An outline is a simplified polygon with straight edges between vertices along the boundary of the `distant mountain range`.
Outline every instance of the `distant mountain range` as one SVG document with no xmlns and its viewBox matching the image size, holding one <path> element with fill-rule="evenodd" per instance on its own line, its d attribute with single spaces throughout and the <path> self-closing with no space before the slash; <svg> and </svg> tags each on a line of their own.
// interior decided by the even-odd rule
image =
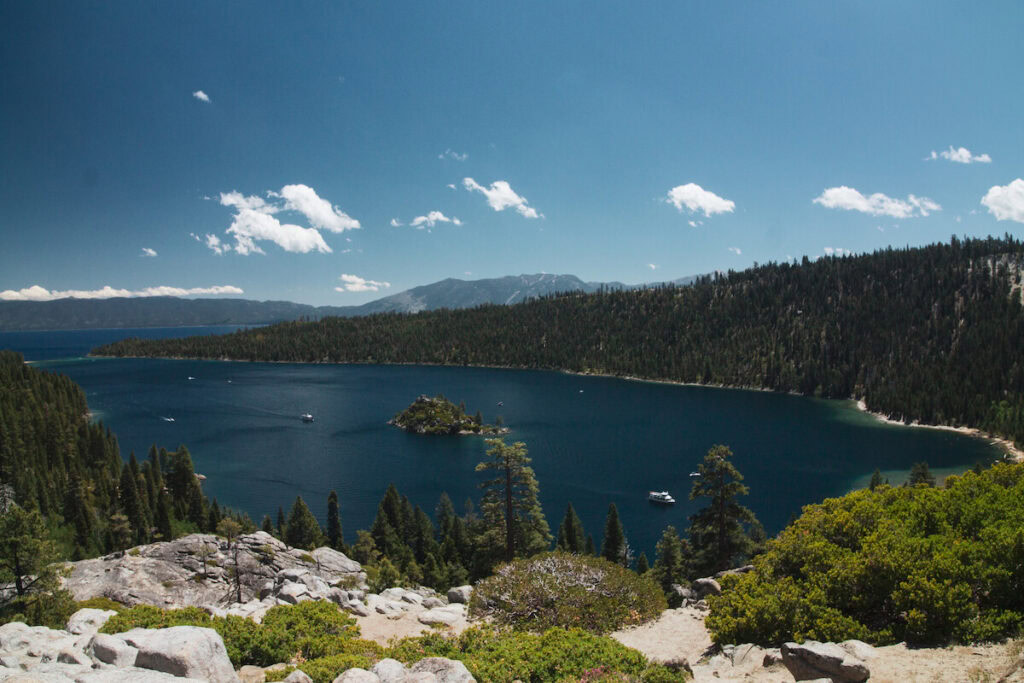
<svg viewBox="0 0 1024 683">
<path fill-rule="evenodd" d="M 411 313 L 442 308 L 469 308 L 483 304 L 512 304 L 544 295 L 572 291 L 594 292 L 602 287 L 610 289 L 629 289 L 663 284 L 626 285 L 618 282 L 603 283 L 583 281 L 574 275 L 527 274 L 490 279 L 464 280 L 452 278 L 413 288 L 357 306 L 314 306 L 283 301 L 257 301 L 241 299 L 187 299 L 172 297 L 89 299 L 69 298 L 43 302 L 23 301 L 0 301 L 0 331 L 164 327 L 207 325 L 262 324 L 304 318 L 317 319 L 329 316 L 360 316 L 388 312 Z M 696 275 L 675 280 L 671 284 L 683 285 L 693 283 Z"/>
</svg>

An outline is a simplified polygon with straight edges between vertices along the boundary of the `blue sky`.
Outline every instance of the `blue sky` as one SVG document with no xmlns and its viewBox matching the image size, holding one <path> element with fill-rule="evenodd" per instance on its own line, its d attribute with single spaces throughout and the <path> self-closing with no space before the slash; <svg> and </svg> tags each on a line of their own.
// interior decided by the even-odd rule
<svg viewBox="0 0 1024 683">
<path fill-rule="evenodd" d="M 536 272 L 572 273 L 586 280 L 644 282 L 801 257 L 929 243 L 951 236 L 1024 233 L 1024 90 L 1020 86 L 1024 8 L 1019 2 L 554 3 L 212 2 L 0 2 L 0 298 L 48 298 L 68 292 L 192 292 L 337 305 L 355 304 L 448 277 L 477 278 Z"/>
</svg>

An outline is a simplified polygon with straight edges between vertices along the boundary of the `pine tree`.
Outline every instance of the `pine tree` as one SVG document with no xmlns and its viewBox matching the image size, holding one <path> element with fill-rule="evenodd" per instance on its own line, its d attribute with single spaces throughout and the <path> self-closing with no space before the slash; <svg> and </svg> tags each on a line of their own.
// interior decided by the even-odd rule
<svg viewBox="0 0 1024 683">
<path fill-rule="evenodd" d="M 563 551 L 578 554 L 585 552 L 586 538 L 582 523 L 570 501 L 558 530 L 556 548 Z"/>
<path fill-rule="evenodd" d="M 286 544 L 300 549 L 313 550 L 318 546 L 322 538 L 322 533 L 318 523 L 301 496 L 296 498 L 289 513 L 284 540 Z"/>
<path fill-rule="evenodd" d="M 913 464 L 906 486 L 913 487 L 919 485 L 934 487 L 936 482 L 935 477 L 931 474 L 927 462 L 918 462 Z"/>
<path fill-rule="evenodd" d="M 276 534 L 279 539 L 284 539 L 286 523 L 285 515 L 281 506 L 279 506 L 277 514 L 277 525 L 276 523 L 277 534 Z"/>
<path fill-rule="evenodd" d="M 650 571 L 650 575 L 660 586 L 669 600 L 671 606 L 678 606 L 681 601 L 679 596 L 672 588 L 673 584 L 683 584 L 689 575 L 688 557 L 690 553 L 687 541 L 680 538 L 675 528 L 670 525 L 664 531 L 656 546 L 656 559 Z"/>
<path fill-rule="evenodd" d="M 750 510 L 737 502 L 738 496 L 747 494 L 750 490 L 742 483 L 743 477 L 729 459 L 733 454 L 727 446 L 715 445 L 708 451 L 698 469 L 701 476 L 695 479 L 689 499 L 710 498 L 709 505 L 690 517 L 691 524 L 688 535 L 693 545 L 696 571 L 705 576 L 737 565 L 748 555 L 753 544 L 743 525 L 755 522 L 756 518 Z"/>
<path fill-rule="evenodd" d="M 119 492 L 120 506 L 131 527 L 131 542 L 138 544 L 145 543 L 148 538 L 148 528 L 138 495 L 135 478 L 130 467 L 125 467 L 122 471 Z"/>
<path fill-rule="evenodd" d="M 528 556 L 547 548 L 551 541 L 550 532 L 538 499 L 539 487 L 523 442 L 506 445 L 502 439 L 488 439 L 487 459 L 476 466 L 478 472 L 494 472 L 496 476 L 480 484 L 484 492 L 481 505 L 492 547 L 504 545 L 503 559 L 510 561 L 516 556 Z M 503 534 L 504 540 L 503 544 L 498 540 Z"/>
<path fill-rule="evenodd" d="M 592 535 L 588 533 L 585 548 L 585 554 L 593 556 L 597 555 L 595 543 Z"/>
<path fill-rule="evenodd" d="M 173 540 L 173 530 L 171 520 L 171 507 L 169 497 L 167 492 L 161 489 L 158 495 L 158 502 L 155 517 L 155 522 L 156 530 L 162 541 L 168 541 Z"/>
<path fill-rule="evenodd" d="M 326 532 L 328 545 L 333 549 L 345 552 L 345 548 L 343 536 L 342 526 L 340 518 L 338 497 L 336 491 L 333 490 L 329 493 L 327 505 L 327 528 Z"/>
<path fill-rule="evenodd" d="M 456 517 L 453 504 L 450 498 L 446 492 L 442 492 L 437 506 L 435 510 L 435 516 L 441 541 L 443 542 L 451 532 L 451 528 L 454 518 Z"/>
<path fill-rule="evenodd" d="M 601 555 L 609 561 L 628 568 L 632 560 L 631 554 L 615 504 L 611 502 L 606 519 Z"/>
<path fill-rule="evenodd" d="M 645 553 L 641 552 L 637 560 L 635 570 L 638 575 L 642 575 L 649 571 L 649 564 Z"/>
<path fill-rule="evenodd" d="M 226 538 L 228 543 L 229 549 L 232 553 L 233 561 L 232 573 L 236 589 L 236 602 L 243 602 L 241 589 L 242 569 L 238 557 L 239 550 L 237 540 L 241 532 L 241 527 L 238 522 L 230 518 L 224 518 L 220 522 L 216 530 L 217 534 Z"/>
<path fill-rule="evenodd" d="M 870 480 L 869 485 L 869 490 L 873 491 L 879 486 L 883 484 L 883 479 L 879 469 L 877 467 L 873 473 Z"/>
<path fill-rule="evenodd" d="M 261 525 L 261 530 L 268 534 L 273 535 L 274 531 L 273 523 L 269 515 L 264 515 Z"/>
</svg>

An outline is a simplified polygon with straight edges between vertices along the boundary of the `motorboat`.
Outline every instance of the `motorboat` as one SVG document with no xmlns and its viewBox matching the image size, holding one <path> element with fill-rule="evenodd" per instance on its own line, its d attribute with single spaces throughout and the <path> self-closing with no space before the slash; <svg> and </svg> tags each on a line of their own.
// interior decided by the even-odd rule
<svg viewBox="0 0 1024 683">
<path fill-rule="evenodd" d="M 314 418 L 312 414 L 306 413 L 301 415 L 301 419 L 303 422 L 310 423 L 314 422 Z"/>
<path fill-rule="evenodd" d="M 693 478 L 700 477 L 701 473 L 698 471 L 694 471 L 689 474 L 689 477 Z"/>
<path fill-rule="evenodd" d="M 650 491 L 648 495 L 648 500 L 652 502 L 664 504 L 673 504 L 677 501 L 666 491 Z"/>
</svg>

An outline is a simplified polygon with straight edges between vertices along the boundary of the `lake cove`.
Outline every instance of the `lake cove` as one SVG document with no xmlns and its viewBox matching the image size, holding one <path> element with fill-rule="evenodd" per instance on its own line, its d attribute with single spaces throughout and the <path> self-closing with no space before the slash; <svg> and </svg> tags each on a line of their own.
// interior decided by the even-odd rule
<svg viewBox="0 0 1024 683">
<path fill-rule="evenodd" d="M 323 520 L 328 492 L 337 489 L 346 536 L 369 526 L 388 482 L 431 514 L 442 491 L 447 491 L 461 513 L 466 497 L 479 498 L 474 467 L 485 451 L 484 439 L 474 436 L 426 437 L 391 428 L 385 423 L 419 394 L 439 394 L 481 410 L 487 423 L 501 416 L 512 431 L 505 438 L 527 443 L 540 484 L 542 502 L 553 532 L 570 500 L 599 546 L 609 502 L 616 503 L 632 548 L 653 558 L 654 544 L 668 523 L 683 531 L 698 505 L 688 500 L 691 472 L 712 444 L 728 444 L 751 492 L 745 501 L 773 535 L 804 505 L 843 493 L 877 467 L 893 476 L 924 459 L 934 468 L 966 468 L 1001 456 L 987 441 L 950 432 L 885 425 L 856 409 L 852 402 L 829 401 L 765 392 L 682 386 L 536 371 L 420 366 L 312 365 L 135 359 L 48 360 L 39 367 L 66 374 L 85 388 L 91 410 L 116 432 L 125 458 L 131 450 L 143 457 L 152 442 L 170 449 L 186 443 L 199 472 L 207 476 L 203 489 L 221 503 L 247 511 L 256 521 L 302 496 Z M 649 490 L 667 490 L 679 501 L 674 506 L 656 506 L 646 499 Z M 315 422 L 302 422 L 303 413 L 314 415 Z"/>
</svg>

